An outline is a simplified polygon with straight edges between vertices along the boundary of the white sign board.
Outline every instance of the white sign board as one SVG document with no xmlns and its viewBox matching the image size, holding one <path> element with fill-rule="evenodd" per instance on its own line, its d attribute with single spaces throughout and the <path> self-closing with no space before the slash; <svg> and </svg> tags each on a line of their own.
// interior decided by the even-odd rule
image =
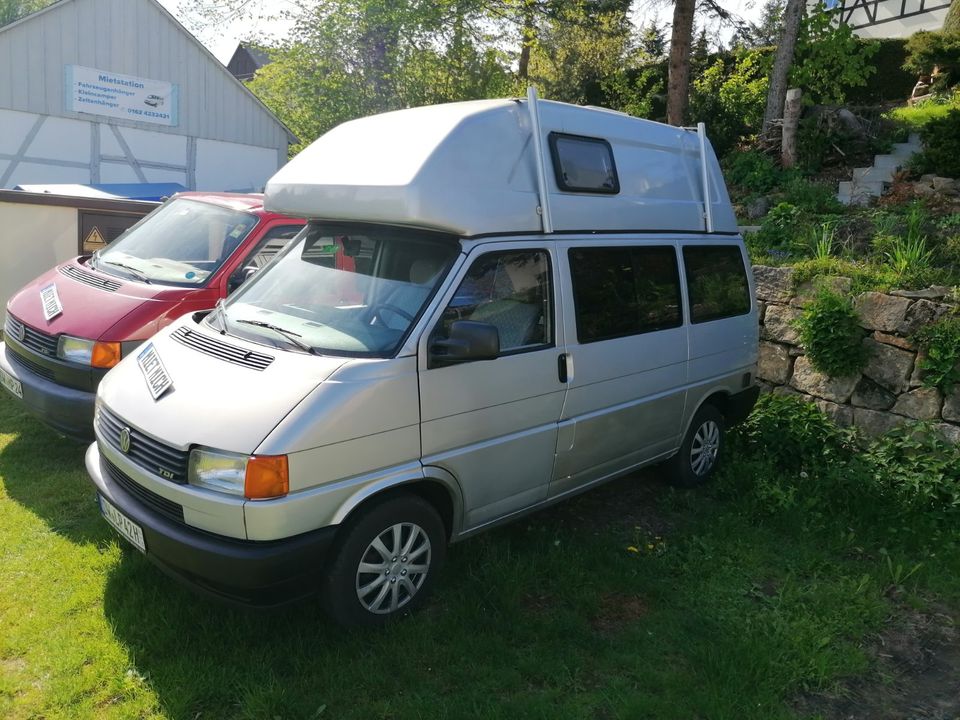
<svg viewBox="0 0 960 720">
<path fill-rule="evenodd" d="M 65 102 L 67 110 L 82 113 L 88 113 L 169 126 L 178 126 L 178 86 L 169 82 L 142 78 L 76 65 L 66 65 L 65 70 Z"/>
</svg>

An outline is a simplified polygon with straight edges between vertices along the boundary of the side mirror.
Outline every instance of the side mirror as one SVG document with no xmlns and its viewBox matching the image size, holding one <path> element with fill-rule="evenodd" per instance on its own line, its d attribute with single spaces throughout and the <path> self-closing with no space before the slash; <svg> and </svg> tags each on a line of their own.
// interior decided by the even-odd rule
<svg viewBox="0 0 960 720">
<path fill-rule="evenodd" d="M 461 320 L 452 322 L 448 338 L 434 341 L 430 344 L 429 355 L 429 367 L 437 367 L 445 365 L 493 359 L 498 358 L 500 351 L 499 332 L 495 325 L 476 321 Z"/>
<path fill-rule="evenodd" d="M 253 276 L 259 269 L 253 265 L 239 268 L 232 274 L 228 280 L 228 285 L 227 290 L 228 294 L 233 292 Z"/>
</svg>

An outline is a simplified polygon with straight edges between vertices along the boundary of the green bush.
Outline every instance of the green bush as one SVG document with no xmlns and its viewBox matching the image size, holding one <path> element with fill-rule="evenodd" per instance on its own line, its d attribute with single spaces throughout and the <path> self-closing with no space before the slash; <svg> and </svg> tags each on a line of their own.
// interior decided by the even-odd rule
<svg viewBox="0 0 960 720">
<path fill-rule="evenodd" d="M 924 385 L 938 388 L 945 392 L 950 392 L 956 384 L 960 383 L 960 316 L 952 315 L 941 319 L 935 323 L 922 327 L 913 338 L 923 351 L 918 360 L 918 366 L 924 373 Z"/>
<path fill-rule="evenodd" d="M 835 187 L 824 183 L 812 182 L 800 177 L 796 177 L 787 182 L 784 188 L 784 202 L 795 206 L 802 211 L 821 214 L 838 212 L 843 209 L 841 203 L 837 200 Z"/>
<path fill-rule="evenodd" d="M 804 101 L 809 104 L 842 105 L 845 101 L 848 89 L 866 86 L 868 78 L 877 72 L 871 58 L 880 50 L 876 42 L 863 40 L 855 35 L 849 25 L 837 21 L 839 10 L 829 10 L 821 3 L 807 11 L 802 23 L 796 47 L 795 60 L 790 72 L 790 86 L 802 88 L 804 92 Z"/>
<path fill-rule="evenodd" d="M 960 33 L 918 31 L 909 38 L 906 45 L 907 55 L 904 64 L 904 68 L 917 74 L 930 75 L 935 67 L 941 72 L 936 78 L 933 89 L 934 92 L 946 90 L 949 86 L 956 83 L 957 73 L 960 68 Z"/>
<path fill-rule="evenodd" d="M 806 249 L 806 240 L 809 236 L 809 225 L 806 221 L 801 210 L 795 206 L 788 203 L 779 203 L 771 209 L 761 222 L 760 230 L 749 237 L 751 251 L 757 255 L 768 255 L 782 260 L 794 256 L 802 249 Z"/>
<path fill-rule="evenodd" d="M 960 178 L 960 109 L 951 109 L 945 116 L 932 119 L 920 130 L 925 150 L 914 156 L 911 167 L 921 173 L 934 173 L 942 176 Z"/>
<path fill-rule="evenodd" d="M 875 486 L 880 490 L 891 494 L 905 510 L 944 514 L 960 509 L 960 447 L 947 441 L 929 425 L 918 423 L 898 428 L 873 442 L 868 448 L 865 456 L 873 474 Z"/>
<path fill-rule="evenodd" d="M 771 156 L 756 150 L 748 151 L 731 153 L 724 160 L 724 174 L 728 183 L 749 192 L 761 194 L 771 192 L 782 180 L 782 170 Z"/>
<path fill-rule="evenodd" d="M 758 450 L 779 471 L 794 472 L 826 467 L 844 456 L 851 441 L 850 433 L 839 428 L 833 423 L 813 404 L 790 396 L 771 394 L 762 395 L 751 414 L 736 430 L 737 441 L 745 444 L 747 449 Z"/>
<path fill-rule="evenodd" d="M 813 367 L 831 377 L 845 377 L 859 373 L 865 366 L 868 359 L 867 352 L 862 343 L 864 332 L 860 326 L 858 316 L 850 300 L 826 289 L 820 289 L 815 298 L 804 310 L 797 323 L 801 341 Z"/>
<path fill-rule="evenodd" d="M 751 50 L 734 53 L 732 65 L 724 56 L 719 57 L 697 77 L 692 82 L 690 97 L 690 116 L 705 121 L 713 147 L 721 155 L 733 148 L 740 139 L 753 136 L 760 130 L 765 106 L 771 57 L 768 53 Z"/>
</svg>

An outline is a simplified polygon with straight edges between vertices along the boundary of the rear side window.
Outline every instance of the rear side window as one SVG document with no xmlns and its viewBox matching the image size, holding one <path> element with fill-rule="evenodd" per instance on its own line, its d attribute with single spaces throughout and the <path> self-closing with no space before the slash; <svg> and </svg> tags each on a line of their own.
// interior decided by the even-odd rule
<svg viewBox="0 0 960 720">
<path fill-rule="evenodd" d="M 751 304 L 748 284 L 741 252 L 739 246 L 685 246 L 683 250 L 690 306 L 691 322 L 698 323 L 746 314 L 750 312 Z"/>
<path fill-rule="evenodd" d="M 611 146 L 607 141 L 602 139 L 556 133 L 549 133 L 549 143 L 557 185 L 562 191 L 575 192 L 617 194 L 620 188 Z"/>
<path fill-rule="evenodd" d="M 681 299 L 676 254 L 673 246 L 651 247 L 595 247 L 570 249 L 568 255 L 572 279 L 578 342 L 587 343 L 677 327 L 682 324 Z"/>
</svg>

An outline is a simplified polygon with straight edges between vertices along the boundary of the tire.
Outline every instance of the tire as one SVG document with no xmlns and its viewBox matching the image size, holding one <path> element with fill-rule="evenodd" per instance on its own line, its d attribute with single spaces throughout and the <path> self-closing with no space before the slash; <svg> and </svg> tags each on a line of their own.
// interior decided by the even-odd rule
<svg viewBox="0 0 960 720">
<path fill-rule="evenodd" d="M 690 488 L 699 486 L 710 480 L 722 463 L 725 446 L 725 423 L 723 415 L 712 405 L 706 404 L 699 409 L 691 422 L 685 437 L 677 453 L 669 462 L 670 480 L 676 487 Z"/>
<path fill-rule="evenodd" d="M 412 494 L 390 495 L 364 509 L 347 521 L 333 550 L 332 558 L 322 585 L 321 598 L 327 612 L 336 623 L 349 626 L 376 626 L 413 610 L 422 605 L 431 591 L 446 554 L 446 532 L 442 519 L 434 507 L 422 498 Z"/>
</svg>

